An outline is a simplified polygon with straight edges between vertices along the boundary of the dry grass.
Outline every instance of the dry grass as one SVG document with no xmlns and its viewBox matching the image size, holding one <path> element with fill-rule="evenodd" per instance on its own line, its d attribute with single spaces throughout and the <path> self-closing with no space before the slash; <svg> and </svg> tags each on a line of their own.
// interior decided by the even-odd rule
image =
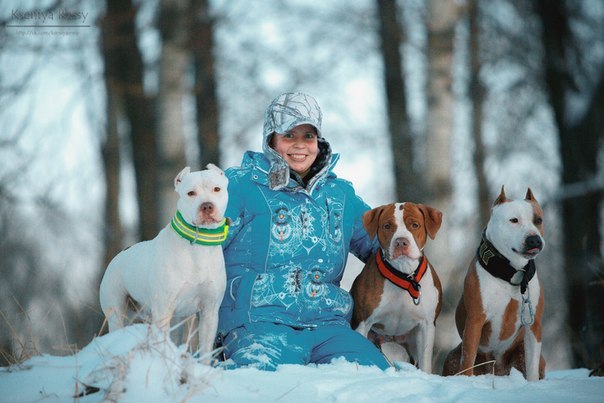
<svg viewBox="0 0 604 403">
<path fill-rule="evenodd" d="M 212 373 L 207 366 L 201 366 L 200 361 L 208 355 L 201 356 L 196 344 L 198 329 L 189 317 L 171 327 L 167 339 L 158 337 L 149 324 L 149 337 L 126 355 L 112 356 L 99 370 L 90 374 L 82 372 L 77 362 L 78 346 L 71 344 L 51 347 L 65 354 L 72 355 L 76 361 L 72 395 L 74 402 L 85 396 L 96 393 L 106 401 L 118 401 L 123 396 L 133 360 L 143 354 L 161 357 L 167 367 L 176 369 L 174 385 L 186 385 L 185 401 L 211 385 Z M 10 367 L 9 371 L 24 369 L 18 365 L 35 356 L 42 355 L 42 351 L 37 347 L 32 318 L 22 306 L 17 303 L 22 317 L 12 320 L 6 312 L 0 310 L 0 322 L 5 329 L 8 341 L 3 350 L 0 346 L 0 359 Z M 96 378 L 103 375 L 112 381 L 104 387 L 98 386 Z M 170 338 L 180 345 L 179 353 L 175 353 L 167 344 Z M 106 318 L 96 333 L 98 338 L 108 329 Z M 140 318 L 127 318 L 124 324 L 129 325 L 140 322 Z M 67 340 L 67 327 L 63 316 L 60 317 Z M 210 353 L 214 358 L 222 352 L 222 347 Z M 153 382 L 148 378 L 146 382 Z"/>
<path fill-rule="evenodd" d="M 6 364 L 10 366 L 22 363 L 34 356 L 41 355 L 41 353 L 37 347 L 35 341 L 31 319 L 27 313 L 15 298 L 15 301 L 21 311 L 24 315 L 27 326 L 27 331 L 26 336 L 21 335 L 17 330 L 13 324 L 2 310 L 0 310 L 0 316 L 3 322 L 6 324 L 9 331 L 10 338 L 13 342 L 13 346 L 9 352 L 6 347 L 0 347 L 0 356 L 2 360 L 2 365 Z"/>
</svg>

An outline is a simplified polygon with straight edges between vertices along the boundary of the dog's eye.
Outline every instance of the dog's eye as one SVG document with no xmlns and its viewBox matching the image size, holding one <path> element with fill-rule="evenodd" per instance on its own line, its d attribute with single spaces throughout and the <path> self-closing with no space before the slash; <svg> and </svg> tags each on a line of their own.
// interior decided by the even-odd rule
<svg viewBox="0 0 604 403">
<path fill-rule="evenodd" d="M 387 223 L 383 225 L 383 227 L 384 229 L 389 230 L 391 228 L 391 224 L 389 223 Z"/>
<path fill-rule="evenodd" d="M 418 229 L 420 227 L 419 223 L 415 222 L 414 221 L 411 225 L 412 229 Z"/>
<path fill-rule="evenodd" d="M 510 222 L 515 224 L 519 222 L 520 221 L 516 218 L 512 218 L 509 220 Z"/>
<path fill-rule="evenodd" d="M 540 217 L 535 217 L 534 222 L 535 225 L 541 225 L 543 222 L 542 218 Z"/>
<path fill-rule="evenodd" d="M 221 188 L 219 187 L 214 187 L 214 192 L 220 192 L 221 190 Z"/>
<path fill-rule="evenodd" d="M 196 192 L 194 191 L 190 191 L 186 194 L 191 197 L 192 197 L 196 196 Z"/>
</svg>

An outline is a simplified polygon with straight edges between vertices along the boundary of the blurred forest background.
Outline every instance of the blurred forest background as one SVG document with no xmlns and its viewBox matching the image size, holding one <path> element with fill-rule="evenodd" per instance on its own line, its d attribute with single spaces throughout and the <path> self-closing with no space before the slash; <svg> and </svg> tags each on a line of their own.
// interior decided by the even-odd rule
<svg viewBox="0 0 604 403">
<path fill-rule="evenodd" d="M 435 371 L 441 371 L 443 356 L 459 341 L 451 315 L 460 296 L 460 286 L 487 219 L 492 201 L 504 183 L 509 197 L 521 198 L 529 185 L 546 212 L 546 249 L 536 262 L 545 293 L 544 354 L 550 368 L 595 367 L 604 362 L 604 265 L 603 260 L 604 122 L 604 3 L 600 0 L 333 0 L 320 2 L 308 0 L 257 1 L 239 0 L 61 0 L 53 1 L 3 1 L 0 7 L 0 358 L 2 366 L 38 353 L 68 354 L 88 344 L 99 333 L 103 320 L 98 301 L 98 284 L 109 259 L 132 242 L 153 238 L 173 214 L 175 199 L 171 180 L 186 165 L 199 170 L 210 161 L 224 168 L 238 164 L 245 149 L 260 150 L 263 113 L 270 100 L 283 91 L 303 90 L 316 96 L 325 114 L 323 132 L 341 158 L 337 174 L 352 181 L 361 197 L 374 206 L 397 200 L 423 202 L 444 210 L 445 225 L 427 251 L 444 285 L 443 313 L 438 322 Z M 352 257 L 342 286 L 349 286 L 361 264 Z"/>
</svg>

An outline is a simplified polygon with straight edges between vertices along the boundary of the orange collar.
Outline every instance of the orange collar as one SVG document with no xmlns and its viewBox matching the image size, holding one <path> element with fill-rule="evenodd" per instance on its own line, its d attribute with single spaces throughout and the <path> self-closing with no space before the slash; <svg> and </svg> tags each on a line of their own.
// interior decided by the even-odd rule
<svg viewBox="0 0 604 403">
<path fill-rule="evenodd" d="M 423 255 L 420 259 L 420 262 L 418 267 L 413 274 L 405 275 L 395 268 L 383 258 L 383 252 L 380 248 L 377 254 L 376 252 L 376 261 L 378 269 L 381 275 L 397 286 L 408 291 L 413 299 L 415 304 L 418 305 L 420 301 L 421 291 L 421 285 L 419 284 L 427 269 L 428 261 Z"/>
</svg>

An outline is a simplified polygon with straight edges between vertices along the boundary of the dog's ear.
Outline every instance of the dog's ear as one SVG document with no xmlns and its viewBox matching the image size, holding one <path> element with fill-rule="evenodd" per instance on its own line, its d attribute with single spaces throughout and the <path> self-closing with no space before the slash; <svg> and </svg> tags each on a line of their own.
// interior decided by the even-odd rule
<svg viewBox="0 0 604 403">
<path fill-rule="evenodd" d="M 224 173 L 220 168 L 213 164 L 212 163 L 208 163 L 206 167 L 207 169 L 215 171 L 219 173 L 219 174 L 224 176 Z"/>
<path fill-rule="evenodd" d="M 436 235 L 442 224 L 443 213 L 439 210 L 429 206 L 421 204 L 417 204 L 424 217 L 425 221 L 425 225 L 428 236 L 432 239 L 434 239 Z"/>
<path fill-rule="evenodd" d="M 497 198 L 494 202 L 493 207 L 506 202 L 507 201 L 508 201 L 506 194 L 505 195 L 504 185 L 502 185 L 501 191 L 498 197 Z"/>
<path fill-rule="evenodd" d="M 537 201 L 532 192 L 531 188 L 529 187 L 527 190 L 526 197 L 525 195 L 525 200 L 530 201 Z"/>
<path fill-rule="evenodd" d="M 184 177 L 185 176 L 190 173 L 190 167 L 186 166 L 175 178 L 174 181 L 174 185 L 176 192 L 178 186 L 182 181 Z"/>
<path fill-rule="evenodd" d="M 379 218 L 384 206 L 381 206 L 368 211 L 363 214 L 362 219 L 363 225 L 365 228 L 371 239 L 375 238 L 378 229 L 379 223 Z"/>
</svg>

